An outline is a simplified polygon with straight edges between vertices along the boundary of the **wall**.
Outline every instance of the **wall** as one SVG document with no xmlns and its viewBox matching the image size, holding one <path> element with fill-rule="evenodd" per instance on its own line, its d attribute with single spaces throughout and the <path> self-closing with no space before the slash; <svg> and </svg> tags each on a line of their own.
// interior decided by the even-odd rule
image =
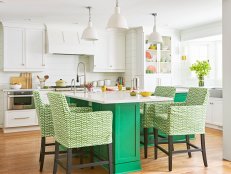
<svg viewBox="0 0 231 174">
<path fill-rule="evenodd" d="M 223 109 L 224 113 L 223 126 L 223 141 L 224 139 L 223 146 L 223 158 L 231 161 L 231 148 L 230 150 L 231 144 L 231 125 L 231 115 L 230 117 L 231 109 L 230 105 L 231 93 L 231 82 L 230 78 L 231 70 L 230 66 L 231 66 L 230 50 L 231 30 L 231 25 L 230 21 L 231 11 L 230 12 L 231 6 L 231 1 L 229 0 L 223 0 L 223 102 Z"/>
</svg>

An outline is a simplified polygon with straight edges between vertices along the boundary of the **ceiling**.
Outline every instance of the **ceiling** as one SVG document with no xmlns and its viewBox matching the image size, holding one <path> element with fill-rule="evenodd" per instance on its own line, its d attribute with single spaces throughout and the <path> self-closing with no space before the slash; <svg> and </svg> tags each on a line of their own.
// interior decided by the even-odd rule
<svg viewBox="0 0 231 174">
<path fill-rule="evenodd" d="M 186 29 L 191 27 L 218 21 L 222 19 L 222 0 L 120 0 L 119 5 L 121 8 L 121 12 L 126 18 L 130 27 L 141 26 L 153 26 L 153 17 L 149 14 L 153 12 L 158 12 L 157 22 L 158 27 L 180 29 Z M 93 23 L 98 26 L 106 26 L 107 21 L 112 13 L 114 12 L 115 0 L 1 0 L 4 2 L 0 4 L 0 20 L 22 20 L 36 22 L 41 22 L 45 23 L 50 22 L 54 22 L 77 23 L 81 25 L 86 25 L 88 20 L 88 11 L 83 7 L 92 6 Z"/>
</svg>

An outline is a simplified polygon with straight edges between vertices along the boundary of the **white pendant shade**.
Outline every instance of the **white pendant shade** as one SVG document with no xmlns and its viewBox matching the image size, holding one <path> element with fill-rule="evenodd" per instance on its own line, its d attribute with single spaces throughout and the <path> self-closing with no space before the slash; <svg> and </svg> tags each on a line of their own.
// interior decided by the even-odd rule
<svg viewBox="0 0 231 174">
<path fill-rule="evenodd" d="M 87 28 L 83 31 L 82 35 L 82 39 L 89 41 L 93 41 L 98 40 L 98 36 L 97 32 L 94 28 L 91 21 L 91 7 L 87 7 L 89 10 L 89 20 Z"/>
<path fill-rule="evenodd" d="M 92 22 L 89 22 L 88 25 L 88 27 L 84 30 L 82 35 L 82 39 L 90 41 L 98 40 L 98 36 L 97 32 L 92 26 Z"/>
<path fill-rule="evenodd" d="M 107 29 L 117 29 L 126 30 L 128 29 L 128 25 L 126 20 L 125 17 L 120 14 L 120 7 L 118 5 L 118 1 L 115 8 L 115 12 L 110 18 L 107 25 Z"/>
<path fill-rule="evenodd" d="M 150 34 L 148 39 L 149 43 L 162 43 L 163 42 L 162 37 L 156 30 L 156 18 L 157 14 L 155 13 L 151 14 L 154 16 L 154 23 L 153 32 Z"/>
<path fill-rule="evenodd" d="M 152 43 L 162 43 L 163 42 L 162 37 L 158 32 L 154 31 L 149 35 L 149 42 Z"/>
</svg>

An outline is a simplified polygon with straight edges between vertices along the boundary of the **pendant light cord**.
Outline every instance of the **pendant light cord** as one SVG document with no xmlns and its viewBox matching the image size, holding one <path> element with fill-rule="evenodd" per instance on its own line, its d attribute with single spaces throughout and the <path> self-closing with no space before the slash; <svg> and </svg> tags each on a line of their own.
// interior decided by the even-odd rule
<svg viewBox="0 0 231 174">
<path fill-rule="evenodd" d="M 119 4 L 118 0 L 116 0 L 116 7 L 119 7 Z"/>
<path fill-rule="evenodd" d="M 152 14 L 154 17 L 154 22 L 153 31 L 156 31 L 156 19 L 157 13 L 152 13 Z"/>
<path fill-rule="evenodd" d="M 89 22 L 91 22 L 91 7 L 89 7 L 91 6 L 87 7 L 89 11 Z"/>
</svg>

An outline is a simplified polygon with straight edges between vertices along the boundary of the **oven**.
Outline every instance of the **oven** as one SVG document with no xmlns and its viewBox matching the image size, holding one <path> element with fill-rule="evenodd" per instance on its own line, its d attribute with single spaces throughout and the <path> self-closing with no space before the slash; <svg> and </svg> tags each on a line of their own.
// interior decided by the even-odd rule
<svg viewBox="0 0 231 174">
<path fill-rule="evenodd" d="M 35 109 L 34 101 L 33 96 L 33 92 L 31 91 L 14 91 L 12 92 L 8 92 L 7 95 L 7 110 L 20 110 L 31 109 Z"/>
</svg>

